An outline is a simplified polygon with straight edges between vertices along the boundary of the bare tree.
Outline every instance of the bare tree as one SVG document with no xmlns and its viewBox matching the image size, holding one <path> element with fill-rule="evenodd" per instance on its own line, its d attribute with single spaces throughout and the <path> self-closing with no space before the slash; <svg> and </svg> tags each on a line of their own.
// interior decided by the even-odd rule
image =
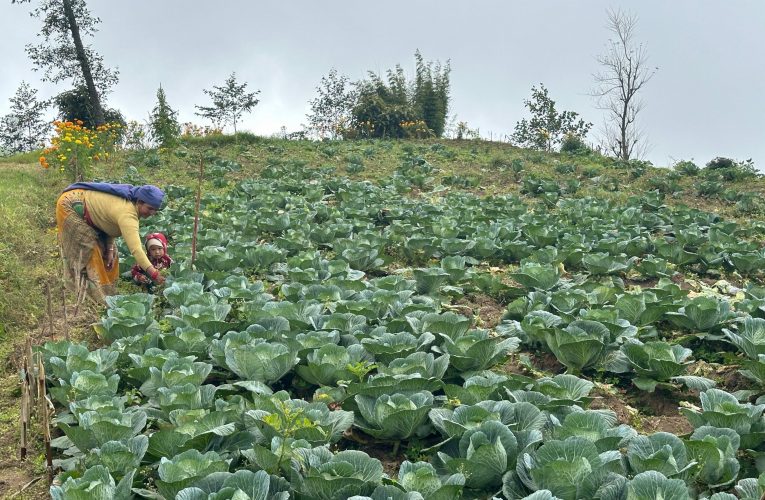
<svg viewBox="0 0 765 500">
<path fill-rule="evenodd" d="M 612 33 L 612 38 L 608 41 L 605 52 L 596 58 L 602 70 L 594 74 L 595 86 L 591 94 L 597 101 L 597 107 L 607 112 L 603 129 L 604 148 L 622 160 L 641 157 L 647 152 L 647 146 L 641 130 L 636 122 L 637 116 L 643 108 L 643 102 L 639 93 L 655 74 L 658 68 L 649 66 L 647 53 L 643 44 L 635 41 L 637 19 L 635 15 L 618 10 L 608 10 L 608 28 Z"/>
</svg>

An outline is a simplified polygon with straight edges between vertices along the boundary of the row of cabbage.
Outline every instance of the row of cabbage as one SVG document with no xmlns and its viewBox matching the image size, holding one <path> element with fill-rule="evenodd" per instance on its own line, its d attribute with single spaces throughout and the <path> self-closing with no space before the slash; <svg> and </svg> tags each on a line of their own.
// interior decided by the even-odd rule
<svg viewBox="0 0 765 500">
<path fill-rule="evenodd" d="M 53 386 L 50 393 L 66 408 L 56 419 L 64 435 L 53 443 L 62 450 L 63 484 L 51 491 L 56 498 L 128 498 L 134 494 L 152 498 L 435 498 L 503 496 L 512 498 L 685 498 L 731 487 L 740 475 L 742 450 L 759 448 L 764 436 L 763 407 L 743 402 L 684 371 L 690 351 L 659 339 L 670 323 L 692 334 L 756 345 L 765 298 L 756 287 L 735 293 L 730 303 L 707 297 L 692 298 L 667 279 L 647 291 L 630 292 L 620 277 L 632 266 L 653 261 L 668 276 L 674 266 L 733 267 L 733 256 L 756 252 L 751 244 L 739 240 L 740 229 L 699 211 L 652 211 L 650 200 L 635 200 L 627 209 L 593 201 L 561 200 L 555 214 L 531 212 L 515 198 L 484 200 L 460 194 L 429 202 L 413 202 L 383 187 L 322 177 L 320 172 L 280 172 L 261 182 L 244 181 L 224 195 L 205 197 L 197 271 L 178 266 L 158 305 L 149 295 L 115 297 L 97 330 L 111 345 L 92 351 L 80 344 L 50 343 L 43 348 Z M 651 391 L 657 384 L 683 384 L 703 391 L 700 408 L 686 410 L 696 430 L 687 440 L 663 432 L 646 437 L 617 422 L 613 411 L 588 410 L 592 383 L 570 374 L 537 380 L 488 370 L 521 346 L 549 348 L 572 373 L 597 369 L 633 374 L 636 385 Z M 483 288 L 510 298 L 505 321 L 496 329 L 473 328 L 473 319 L 449 311 L 449 300 Z M 351 448 L 349 438 L 429 447 L 431 462 L 403 462 L 397 477 L 387 478 L 379 461 Z M 177 201 L 157 224 L 172 235 L 181 261 L 188 250 L 189 202 L 175 189 Z M 676 251 L 652 257 L 644 253 L 666 244 L 677 249 L 678 232 L 695 224 L 704 229 L 695 247 L 683 243 L 679 261 Z M 509 283 L 473 269 L 479 260 L 521 262 Z M 743 497 L 761 494 L 757 479 L 742 479 L 737 487 Z M 433 262 L 437 264 L 391 274 L 389 263 Z M 634 232 L 635 248 L 623 244 L 624 231 Z M 565 267 L 590 272 L 572 276 Z M 487 240 L 476 250 L 480 231 Z M 628 260 L 621 269 L 614 259 Z"/>
</svg>

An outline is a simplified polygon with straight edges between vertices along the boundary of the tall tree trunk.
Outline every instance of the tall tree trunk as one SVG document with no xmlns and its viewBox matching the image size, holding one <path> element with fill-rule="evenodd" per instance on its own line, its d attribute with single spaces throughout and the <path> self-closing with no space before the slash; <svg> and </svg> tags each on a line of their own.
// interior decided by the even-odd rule
<svg viewBox="0 0 765 500">
<path fill-rule="evenodd" d="M 104 113 L 100 101 L 97 90 L 94 83 L 89 63 L 80 35 L 78 24 L 72 7 L 71 0 L 62 0 L 65 14 L 69 24 L 75 47 L 76 55 L 77 59 L 80 64 L 88 93 L 91 108 L 92 116 L 96 126 L 104 124 L 105 120 Z"/>
</svg>

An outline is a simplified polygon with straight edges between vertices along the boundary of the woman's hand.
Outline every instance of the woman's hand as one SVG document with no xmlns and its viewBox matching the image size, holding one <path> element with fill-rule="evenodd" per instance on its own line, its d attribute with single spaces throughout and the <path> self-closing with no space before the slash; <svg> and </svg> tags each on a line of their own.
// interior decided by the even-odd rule
<svg viewBox="0 0 765 500">
<path fill-rule="evenodd" d="M 152 281 L 158 284 L 164 284 L 165 282 L 165 277 L 153 266 L 152 266 L 147 269 L 147 271 Z"/>
<path fill-rule="evenodd" d="M 116 256 L 116 248 L 114 245 L 110 245 L 106 250 L 105 262 L 105 266 L 106 270 L 111 270 L 114 264 Z"/>
</svg>

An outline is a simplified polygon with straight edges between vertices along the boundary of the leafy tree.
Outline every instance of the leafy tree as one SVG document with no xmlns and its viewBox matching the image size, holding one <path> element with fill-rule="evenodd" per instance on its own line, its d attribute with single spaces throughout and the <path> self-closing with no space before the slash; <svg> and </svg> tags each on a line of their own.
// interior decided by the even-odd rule
<svg viewBox="0 0 765 500">
<path fill-rule="evenodd" d="M 63 92 L 54 97 L 52 101 L 58 109 L 60 119 L 66 121 L 74 121 L 78 119 L 83 121 L 85 127 L 93 129 L 103 123 L 115 123 L 125 124 L 125 120 L 121 112 L 112 108 L 101 108 L 103 118 L 100 124 L 93 110 L 89 93 L 86 87 L 81 85 L 71 90 Z"/>
<path fill-rule="evenodd" d="M 318 96 L 309 102 L 311 113 L 307 115 L 310 130 L 314 131 L 320 138 L 329 136 L 332 140 L 342 136 L 344 129 L 349 126 L 351 119 L 351 112 L 358 95 L 352 86 L 348 77 L 337 73 L 337 69 L 332 68 L 327 76 L 323 77 L 316 89 Z"/>
<path fill-rule="evenodd" d="M 215 86 L 211 89 L 206 89 L 202 91 L 212 99 L 212 106 L 195 106 L 199 111 L 194 114 L 211 120 L 215 126 L 224 126 L 230 122 L 233 126 L 234 131 L 236 135 L 236 125 L 243 113 L 250 112 L 260 101 L 254 97 L 261 91 L 246 92 L 247 83 L 238 83 L 233 71 L 221 87 Z"/>
<path fill-rule="evenodd" d="M 42 80 L 56 83 L 70 79 L 76 88 L 83 86 L 86 90 L 93 121 L 97 126 L 106 122 L 101 99 L 118 80 L 118 71 L 105 67 L 103 57 L 82 41 L 84 37 L 93 36 L 101 19 L 92 16 L 84 0 L 40 0 L 38 6 L 32 10 L 31 15 L 42 19 L 43 25 L 39 36 L 44 40 L 38 45 L 27 45 L 26 50 L 36 69 L 43 72 Z M 12 0 L 12 3 L 27 3 L 33 0 Z"/>
<path fill-rule="evenodd" d="M 608 27 L 614 37 L 608 41 L 605 53 L 598 56 L 597 60 L 602 70 L 594 75 L 595 89 L 591 92 L 597 101 L 598 107 L 606 111 L 606 122 L 604 128 L 605 148 L 619 158 L 626 161 L 644 156 L 647 149 L 642 133 L 636 121 L 639 113 L 644 107 L 639 94 L 642 89 L 655 74 L 658 68 L 648 67 L 648 56 L 643 45 L 635 42 L 636 16 L 617 10 L 608 10 Z"/>
<path fill-rule="evenodd" d="M 369 71 L 369 79 L 360 81 L 356 83 L 358 98 L 353 110 L 353 125 L 363 136 L 382 138 L 403 138 L 405 134 L 401 124 L 407 122 L 415 120 L 416 116 L 409 102 L 405 77 L 401 66 L 396 66 L 395 70 L 387 70 L 387 83 L 379 76 Z"/>
<path fill-rule="evenodd" d="M 549 97 L 548 91 L 541 83 L 539 88 L 532 87 L 532 95 L 531 99 L 524 100 L 524 104 L 532 114 L 529 120 L 524 118 L 516 124 L 514 132 L 511 137 L 518 145 L 539 150 L 552 151 L 556 149 L 567 136 L 583 139 L 591 128 L 592 124 L 578 118 L 578 113 L 571 111 L 558 112 L 555 107 L 555 102 Z"/>
<path fill-rule="evenodd" d="M 173 110 L 167 102 L 166 96 L 164 90 L 160 85 L 157 92 L 157 103 L 151 113 L 149 122 L 152 139 L 162 147 L 170 147 L 175 145 L 180 134 L 181 128 L 177 118 L 177 111 Z"/>
<path fill-rule="evenodd" d="M 418 50 L 415 54 L 416 64 L 416 73 L 413 81 L 408 82 L 401 66 L 396 64 L 395 69 L 387 71 L 385 80 L 379 75 L 369 71 L 369 78 L 355 83 L 358 95 L 352 113 L 354 128 L 367 136 L 397 138 L 407 137 L 407 132 L 402 124 L 423 121 L 434 136 L 440 137 L 444 133 L 449 99 L 449 63 L 442 67 L 440 63 L 424 62 Z"/>
<path fill-rule="evenodd" d="M 15 95 L 9 99 L 11 105 L 10 113 L 0 118 L 0 150 L 10 153 L 30 151 L 42 147 L 50 129 L 50 124 L 44 117 L 45 110 L 49 107 L 49 102 L 37 99 L 37 89 L 32 88 L 27 82 L 22 82 L 17 90 Z"/>
</svg>

